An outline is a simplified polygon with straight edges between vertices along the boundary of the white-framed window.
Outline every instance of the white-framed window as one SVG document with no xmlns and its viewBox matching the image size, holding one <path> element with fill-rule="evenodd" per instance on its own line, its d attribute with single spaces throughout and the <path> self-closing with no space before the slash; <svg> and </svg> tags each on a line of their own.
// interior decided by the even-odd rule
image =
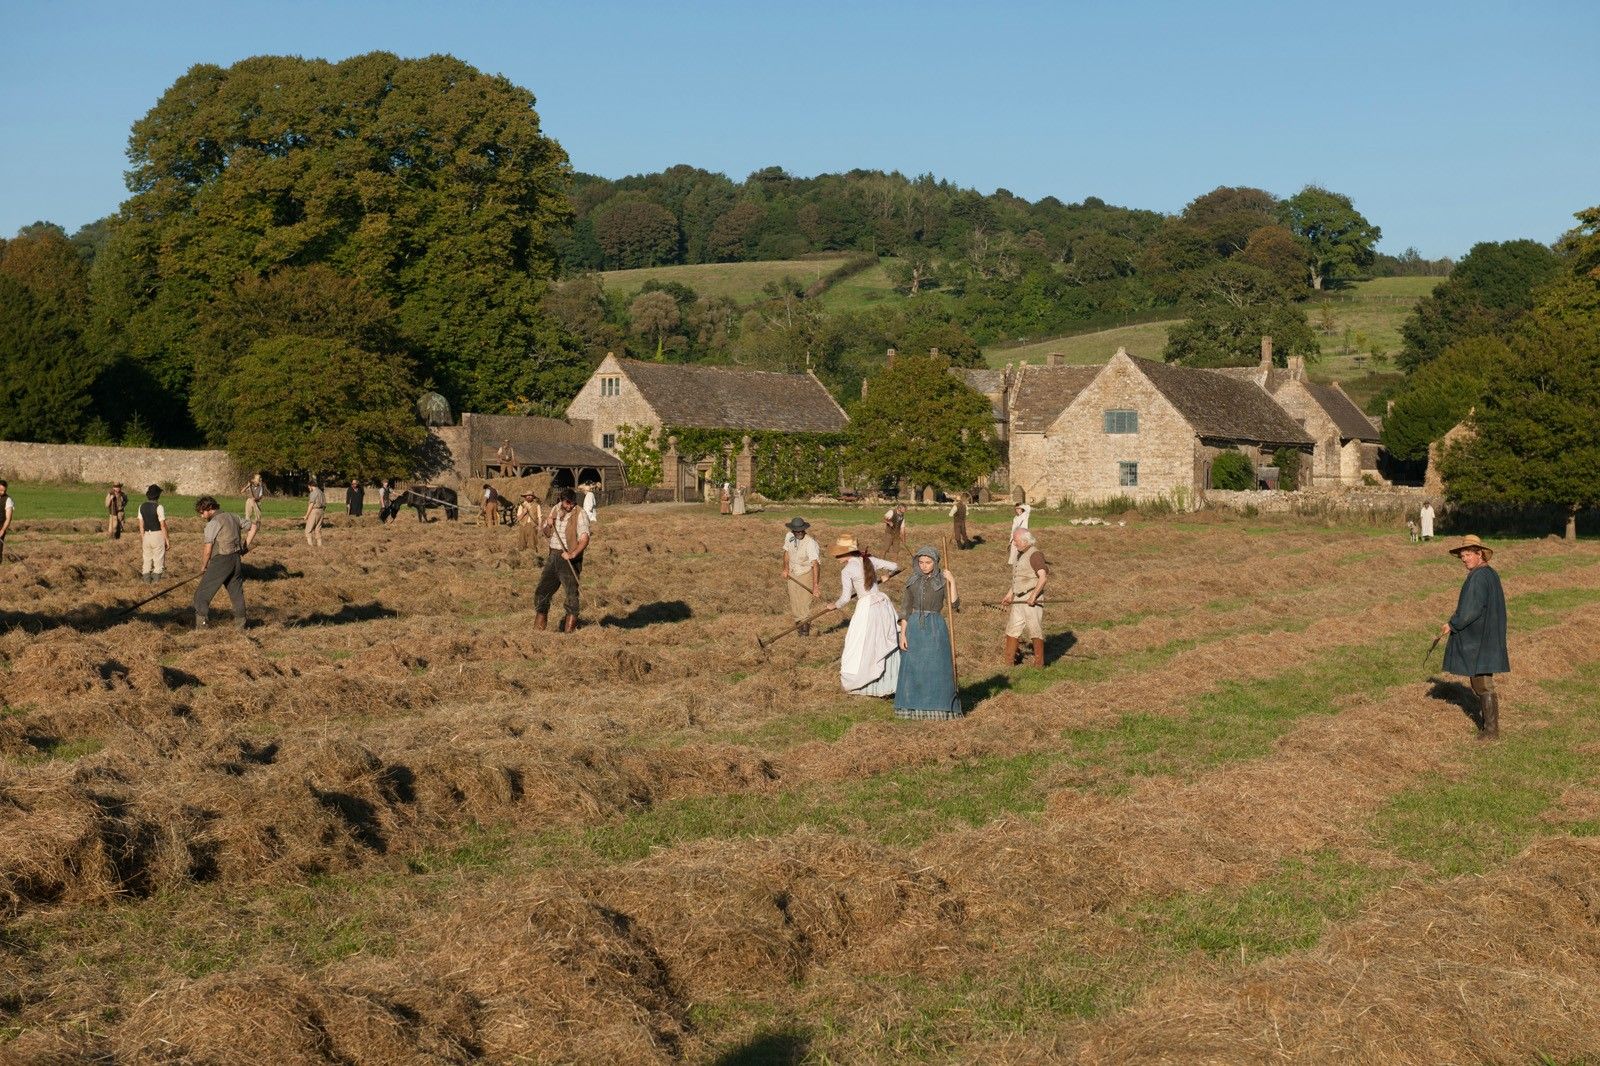
<svg viewBox="0 0 1600 1066">
<path fill-rule="evenodd" d="M 1104 411 L 1104 432 L 1108 434 L 1132 434 L 1138 432 L 1138 412 L 1130 409 L 1109 409 Z"/>
<path fill-rule="evenodd" d="M 602 433 L 601 445 L 604 450 L 614 450 L 616 443 L 616 435 L 613 433 Z"/>
<path fill-rule="evenodd" d="M 1136 487 L 1138 483 L 1138 463 L 1134 461 L 1119 461 L 1118 465 L 1119 485 L 1123 487 Z"/>
<path fill-rule="evenodd" d="M 603 397 L 612 397 L 620 395 L 620 376 L 608 376 L 600 378 L 600 395 Z"/>
</svg>

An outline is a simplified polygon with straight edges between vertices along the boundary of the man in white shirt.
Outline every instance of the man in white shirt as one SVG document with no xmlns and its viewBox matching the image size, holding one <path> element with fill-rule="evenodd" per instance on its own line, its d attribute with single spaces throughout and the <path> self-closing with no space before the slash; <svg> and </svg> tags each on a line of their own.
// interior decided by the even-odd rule
<svg viewBox="0 0 1600 1066">
<path fill-rule="evenodd" d="M 146 499 L 140 506 L 137 513 L 138 528 L 141 534 L 142 560 L 142 577 L 148 584 L 158 581 L 164 576 L 164 561 L 169 545 L 167 521 L 164 507 L 158 502 L 163 491 L 159 485 L 152 484 L 147 488 Z"/>
<path fill-rule="evenodd" d="M 815 602 L 820 595 L 820 548 L 816 540 L 808 534 L 809 524 L 803 518 L 795 517 L 785 526 L 788 530 L 783 545 L 783 580 L 788 595 L 792 616 L 799 625 L 798 636 L 810 636 L 807 622 Z"/>
<path fill-rule="evenodd" d="M 587 516 L 577 505 L 577 497 L 573 489 L 568 488 L 561 491 L 558 503 L 547 513 L 540 530 L 548 537 L 549 555 L 535 591 L 536 629 L 547 629 L 549 608 L 557 587 L 565 591 L 565 614 L 560 627 L 565 633 L 576 630 L 580 605 L 579 584 L 583 562 L 583 554 L 590 541 L 591 532 Z"/>
<path fill-rule="evenodd" d="M 233 611 L 236 628 L 243 630 L 246 624 L 245 600 L 243 590 L 242 556 L 249 548 L 249 540 L 238 517 L 221 511 L 217 501 L 212 496 L 202 496 L 195 502 L 196 512 L 206 523 L 203 534 L 202 573 L 193 603 L 196 629 L 207 628 L 210 603 L 219 589 L 226 589 Z M 252 535 L 257 527 L 253 525 L 249 528 Z"/>
</svg>

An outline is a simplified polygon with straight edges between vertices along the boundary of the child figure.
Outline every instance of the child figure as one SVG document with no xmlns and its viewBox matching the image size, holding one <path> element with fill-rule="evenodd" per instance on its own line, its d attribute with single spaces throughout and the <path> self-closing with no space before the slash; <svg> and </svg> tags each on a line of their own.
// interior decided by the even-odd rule
<svg viewBox="0 0 1600 1066">
<path fill-rule="evenodd" d="M 1419 528 L 1416 520 L 1408 517 L 1406 525 L 1408 529 L 1410 542 L 1414 544 L 1419 542 Z"/>
</svg>

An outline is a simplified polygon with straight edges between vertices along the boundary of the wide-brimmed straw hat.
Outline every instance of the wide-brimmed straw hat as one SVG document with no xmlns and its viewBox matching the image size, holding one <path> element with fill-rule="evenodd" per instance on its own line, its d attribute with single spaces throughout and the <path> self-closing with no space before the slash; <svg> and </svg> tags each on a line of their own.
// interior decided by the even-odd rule
<svg viewBox="0 0 1600 1066">
<path fill-rule="evenodd" d="M 797 516 L 786 523 L 786 528 L 797 533 L 809 528 L 811 525 L 802 518 Z"/>
<path fill-rule="evenodd" d="M 1478 536 L 1470 534 L 1464 536 L 1460 543 L 1448 549 L 1451 554 L 1459 557 L 1464 550 L 1477 550 L 1482 552 L 1486 560 L 1491 559 L 1494 553 L 1493 549 L 1489 548 L 1483 544 Z"/>
<path fill-rule="evenodd" d="M 860 550 L 855 537 L 848 534 L 838 536 L 832 550 L 833 557 L 839 557 L 856 553 Z"/>
</svg>

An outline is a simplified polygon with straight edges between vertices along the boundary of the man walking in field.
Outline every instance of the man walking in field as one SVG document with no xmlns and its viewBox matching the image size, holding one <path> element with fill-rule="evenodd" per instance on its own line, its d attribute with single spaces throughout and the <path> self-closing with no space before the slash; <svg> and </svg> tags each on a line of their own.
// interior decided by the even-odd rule
<svg viewBox="0 0 1600 1066">
<path fill-rule="evenodd" d="M 550 510 L 540 528 L 548 538 L 549 554 L 535 592 L 536 628 L 547 629 L 549 608 L 557 587 L 565 591 L 565 615 L 560 627 L 565 633 L 576 630 L 580 605 L 579 586 L 584 554 L 591 535 L 587 517 L 577 505 L 577 498 L 573 488 L 562 489 L 558 504 Z"/>
<path fill-rule="evenodd" d="M 246 523 L 253 524 L 259 523 L 261 516 L 261 501 L 266 493 L 262 473 L 257 471 L 241 489 L 241 494 L 244 499 L 244 514 Z"/>
<path fill-rule="evenodd" d="M 0 561 L 3 561 L 6 536 L 11 526 L 13 517 L 14 503 L 8 492 L 8 483 L 4 480 L 0 480 L 0 502 L 3 502 L 3 514 L 0 514 Z"/>
<path fill-rule="evenodd" d="M 164 560 L 170 544 L 165 509 L 159 502 L 162 491 L 161 486 L 152 484 L 147 488 L 146 499 L 140 506 L 137 513 L 138 528 L 141 534 L 142 564 L 142 577 L 147 582 L 157 582 L 164 576 Z"/>
<path fill-rule="evenodd" d="M 127 498 L 121 482 L 115 482 L 108 491 L 104 501 L 108 517 L 106 535 L 111 539 L 119 539 L 123 531 Z"/>
<path fill-rule="evenodd" d="M 1477 536 L 1469 535 L 1449 551 L 1461 560 L 1467 572 L 1454 614 L 1441 628 L 1441 635 L 1447 639 L 1443 668 L 1448 672 L 1468 677 L 1479 704 L 1479 740 L 1497 739 L 1500 707 L 1493 674 L 1509 672 L 1506 601 L 1498 574 L 1489 564 L 1494 552 L 1482 544 Z"/>
<path fill-rule="evenodd" d="M 195 502 L 196 512 L 206 523 L 203 535 L 202 574 L 193 602 L 196 629 L 207 628 L 210 604 L 219 589 L 226 589 L 233 610 L 235 627 L 242 630 L 246 624 L 246 611 L 243 590 L 242 556 L 248 549 L 249 543 L 238 517 L 221 511 L 217 501 L 212 496 L 202 496 Z M 255 533 L 256 526 L 251 526 L 251 536 Z"/>
<path fill-rule="evenodd" d="M 788 530 L 783 546 L 783 578 L 793 618 L 799 623 L 798 636 L 808 637 L 811 629 L 807 623 L 815 601 L 820 595 L 820 548 L 816 540 L 808 534 L 809 524 L 803 518 L 795 517 L 785 526 Z"/>
<path fill-rule="evenodd" d="M 310 488 L 304 529 L 307 546 L 322 547 L 321 531 L 326 505 L 325 493 L 317 478 L 313 476 L 310 480 Z"/>
<path fill-rule="evenodd" d="M 1031 640 L 1033 665 L 1039 668 L 1045 666 L 1045 654 L 1041 598 L 1049 578 L 1048 563 L 1037 547 L 1035 538 L 1029 529 L 1019 528 L 1012 533 L 1012 545 L 1016 558 L 1011 567 L 1011 587 L 1000 602 L 1011 609 L 1005 633 L 1006 640 L 1005 664 L 1008 668 L 1018 663 L 1020 639 L 1025 635 Z"/>
<path fill-rule="evenodd" d="M 530 490 L 523 493 L 516 512 L 516 521 L 519 549 L 526 551 L 537 549 L 537 537 L 543 518 L 542 510 L 536 499 L 536 494 Z"/>
<path fill-rule="evenodd" d="M 889 550 L 893 551 L 904 547 L 905 541 L 904 529 L 906 517 L 906 508 L 904 504 L 897 504 L 884 513 L 884 525 Z"/>
<path fill-rule="evenodd" d="M 971 542 L 968 537 L 967 530 L 967 493 L 958 493 L 950 512 L 953 524 L 953 541 L 956 548 L 964 550 L 970 546 Z"/>
</svg>

